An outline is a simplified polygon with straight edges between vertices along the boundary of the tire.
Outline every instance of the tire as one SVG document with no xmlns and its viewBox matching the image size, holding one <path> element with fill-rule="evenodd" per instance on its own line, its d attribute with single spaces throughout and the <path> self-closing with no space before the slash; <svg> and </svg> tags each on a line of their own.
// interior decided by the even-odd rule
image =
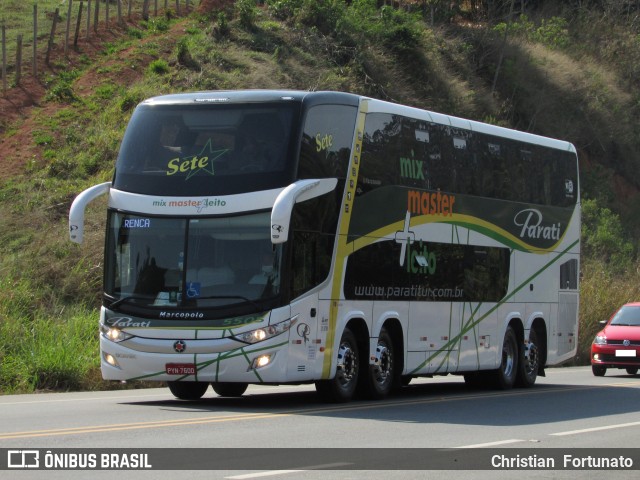
<svg viewBox="0 0 640 480">
<path fill-rule="evenodd" d="M 359 351 L 355 336 L 350 329 L 346 328 L 343 333 L 338 348 L 336 373 L 334 379 L 317 381 L 315 384 L 317 392 L 323 400 L 331 402 L 347 402 L 353 398 L 357 388 L 360 371 L 360 360 Z"/>
<path fill-rule="evenodd" d="M 184 400 L 199 400 L 204 394 L 208 388 L 209 384 L 205 382 L 187 382 L 173 381 L 168 383 L 168 387 L 172 394 L 179 399 Z"/>
<path fill-rule="evenodd" d="M 600 377 L 605 376 L 607 368 L 599 365 L 592 365 L 592 371 L 594 376 L 596 376 Z"/>
<path fill-rule="evenodd" d="M 629 375 L 636 375 L 638 371 L 638 367 L 628 367 L 627 366 L 626 371 Z"/>
<path fill-rule="evenodd" d="M 392 339 L 387 330 L 383 328 L 380 332 L 375 354 L 377 361 L 375 365 L 371 365 L 367 362 L 363 367 L 363 372 L 365 371 L 369 374 L 361 376 L 361 384 L 359 388 L 363 397 L 370 399 L 380 399 L 389 395 L 393 388 L 398 382 L 396 378 L 397 374 L 395 350 Z"/>
<path fill-rule="evenodd" d="M 501 352 L 501 359 L 499 368 L 493 372 L 496 387 L 503 389 L 509 389 L 513 387 L 517 378 L 518 370 L 519 350 L 517 340 L 514 330 L 509 326 L 506 331 Z"/>
<path fill-rule="evenodd" d="M 527 344 L 521 345 L 521 353 L 519 357 L 518 368 L 518 373 L 516 383 L 519 386 L 528 388 L 534 385 L 536 381 L 538 372 L 540 365 L 541 352 L 539 351 L 540 345 L 538 339 L 537 332 L 532 328 L 529 333 L 529 339 Z"/>
<path fill-rule="evenodd" d="M 216 382 L 215 382 L 212 382 L 211 385 L 215 393 L 222 397 L 239 397 L 244 394 L 248 387 L 247 383 Z"/>
</svg>

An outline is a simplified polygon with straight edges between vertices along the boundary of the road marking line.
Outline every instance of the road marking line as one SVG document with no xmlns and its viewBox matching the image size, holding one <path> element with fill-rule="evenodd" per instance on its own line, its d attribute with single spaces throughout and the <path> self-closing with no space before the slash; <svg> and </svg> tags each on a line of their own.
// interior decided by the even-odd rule
<svg viewBox="0 0 640 480">
<path fill-rule="evenodd" d="M 590 428 L 563 432 L 552 433 L 548 435 L 555 436 L 565 436 L 593 432 L 620 428 L 624 428 L 634 426 L 639 426 L 640 422 L 633 422 L 621 424 Z"/>
<path fill-rule="evenodd" d="M 344 462 L 342 463 L 334 463 L 330 464 L 320 465 L 305 467 L 300 467 L 299 469 L 289 470 L 279 470 L 269 471 L 225 477 L 226 479 L 241 480 L 271 476 L 288 474 L 293 473 L 298 473 L 311 470 L 316 470 L 347 466 L 353 464 Z"/>
<path fill-rule="evenodd" d="M 132 395 L 109 396 L 99 397 L 64 398 L 56 398 L 54 399 L 48 398 L 36 400 L 8 402 L 0 402 L 0 407 L 6 406 L 19 405 L 36 404 L 59 403 L 77 402 L 98 401 L 103 402 L 113 400 L 132 399 L 141 402 L 152 397 L 166 397 L 169 395 L 166 392 L 162 393 L 143 393 Z M 34 396 L 38 396 L 38 394 L 33 394 Z"/>
<path fill-rule="evenodd" d="M 299 473 L 304 470 L 276 470 L 274 471 L 269 471 L 257 473 L 240 475 L 225 477 L 223 477 L 227 479 L 240 480 L 255 478 L 271 476 L 288 474 L 293 473 Z"/>
<path fill-rule="evenodd" d="M 525 442 L 528 440 L 516 439 L 508 439 L 510 440 L 505 440 L 478 444 L 468 445 L 456 447 L 452 447 L 455 448 L 465 449 L 474 448 L 479 448 L 492 447 L 496 446 L 517 443 Z"/>
<path fill-rule="evenodd" d="M 201 417 L 186 419 L 176 419 L 116 424 L 99 425 L 15 432 L 0 432 L 0 440 L 11 439 L 96 433 L 153 428 L 163 428 L 175 426 L 200 425 L 222 422 L 280 418 L 291 416 L 315 414 L 329 414 L 336 412 L 358 411 L 403 406 L 434 404 L 444 402 L 452 402 L 476 399 L 490 399 L 494 397 L 511 397 L 537 395 L 552 393 L 562 393 L 603 388 L 600 386 L 561 386 L 559 387 L 544 387 L 537 389 L 524 389 L 507 393 L 503 391 L 490 393 L 470 393 L 449 397 L 435 397 L 412 400 L 405 399 L 362 403 L 327 407 L 305 408 L 276 412 L 263 412 Z M 615 384 L 609 384 L 604 386 L 615 386 Z"/>
</svg>

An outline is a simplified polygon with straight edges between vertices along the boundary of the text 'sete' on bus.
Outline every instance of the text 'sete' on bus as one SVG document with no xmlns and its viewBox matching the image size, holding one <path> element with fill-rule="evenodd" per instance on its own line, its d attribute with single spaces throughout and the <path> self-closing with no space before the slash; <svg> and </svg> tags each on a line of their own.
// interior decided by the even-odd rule
<svg viewBox="0 0 640 480">
<path fill-rule="evenodd" d="M 218 91 L 160 96 L 146 100 L 135 109 L 123 139 L 112 181 L 86 189 L 74 200 L 70 213 L 70 240 L 82 243 L 85 206 L 99 195 L 107 194 L 104 291 L 99 323 L 102 376 L 109 381 L 165 381 L 178 399 L 199 399 L 210 385 L 221 396 L 241 396 L 249 384 L 315 384 L 319 394 L 329 401 L 347 401 L 355 395 L 380 399 L 416 377 L 455 374 L 474 385 L 492 384 L 500 388 L 533 385 L 546 366 L 556 365 L 575 356 L 577 341 L 580 205 L 576 149 L 570 143 L 346 93 L 283 91 Z"/>
</svg>

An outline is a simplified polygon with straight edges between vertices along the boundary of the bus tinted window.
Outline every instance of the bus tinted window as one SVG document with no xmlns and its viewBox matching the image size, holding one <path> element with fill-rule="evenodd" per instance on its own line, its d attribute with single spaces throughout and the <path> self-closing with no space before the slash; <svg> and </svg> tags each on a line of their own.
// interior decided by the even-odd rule
<svg viewBox="0 0 640 480">
<path fill-rule="evenodd" d="M 166 195 L 169 191 L 173 196 L 192 195 L 229 194 L 276 188 L 288 185 L 292 181 L 290 152 L 295 105 L 205 105 L 141 105 L 135 111 L 124 138 L 116 166 L 114 187 L 121 190 L 145 194 Z"/>
<path fill-rule="evenodd" d="M 320 105 L 311 108 L 306 115 L 300 153 L 300 163 L 298 169 L 298 178 L 302 179 L 313 178 L 329 178 L 333 177 L 344 178 L 347 171 L 357 111 L 356 107 L 340 105 Z"/>
<path fill-rule="evenodd" d="M 396 184 L 416 188 L 443 191 L 534 204 L 565 207 L 573 205 L 576 200 L 577 176 L 575 154 L 537 145 L 521 143 L 507 138 L 497 137 L 416 119 L 390 114 L 375 113 L 367 116 L 359 184 L 359 192 L 364 193 L 377 187 Z"/>
</svg>

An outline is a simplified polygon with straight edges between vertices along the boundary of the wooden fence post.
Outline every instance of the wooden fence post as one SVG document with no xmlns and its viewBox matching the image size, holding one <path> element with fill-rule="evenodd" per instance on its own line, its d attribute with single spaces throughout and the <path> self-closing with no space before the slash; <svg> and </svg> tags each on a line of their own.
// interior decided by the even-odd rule
<svg viewBox="0 0 640 480">
<path fill-rule="evenodd" d="M 96 0 L 95 2 L 94 15 L 94 31 L 96 34 L 98 29 L 99 15 L 99 4 L 100 6 L 99 0 Z"/>
<path fill-rule="evenodd" d="M 146 21 L 150 20 L 149 19 L 149 0 L 144 0 L 143 3 L 142 18 Z"/>
<path fill-rule="evenodd" d="M 59 16 L 59 8 L 56 8 L 53 18 L 52 26 L 49 38 L 45 61 L 46 64 L 49 65 L 50 58 L 50 54 L 53 47 L 54 41 L 54 37 L 57 25 L 57 21 Z"/>
<path fill-rule="evenodd" d="M 70 26 L 72 10 L 72 0 L 68 0 L 68 8 L 66 22 L 65 36 L 64 49 L 64 54 L 66 57 L 68 53 L 68 49 L 70 30 Z"/>
<path fill-rule="evenodd" d="M 77 49 L 78 44 L 78 40 L 80 32 L 81 19 L 83 10 L 84 2 L 81 0 L 80 2 L 77 20 L 76 22 L 76 26 L 74 38 L 74 48 Z"/>
<path fill-rule="evenodd" d="M 33 8 L 33 52 L 32 71 L 33 77 L 37 79 L 37 33 L 38 29 L 37 14 L 37 4 L 34 3 Z"/>
<path fill-rule="evenodd" d="M 87 0 L 87 12 L 86 33 L 86 38 L 87 42 L 89 40 L 91 19 L 91 0 Z"/>
<path fill-rule="evenodd" d="M 17 37 L 16 61 L 15 84 L 19 85 L 21 80 L 22 58 L 22 47 L 23 37 L 21 33 Z"/>
<path fill-rule="evenodd" d="M 6 47 L 6 27 L 4 22 L 1 27 L 2 54 L 2 70 L 3 88 L 3 92 L 6 92 L 7 88 L 7 70 Z"/>
<path fill-rule="evenodd" d="M 118 24 L 121 26 L 125 25 L 124 24 L 122 17 L 122 0 L 117 0 L 117 10 Z"/>
</svg>

